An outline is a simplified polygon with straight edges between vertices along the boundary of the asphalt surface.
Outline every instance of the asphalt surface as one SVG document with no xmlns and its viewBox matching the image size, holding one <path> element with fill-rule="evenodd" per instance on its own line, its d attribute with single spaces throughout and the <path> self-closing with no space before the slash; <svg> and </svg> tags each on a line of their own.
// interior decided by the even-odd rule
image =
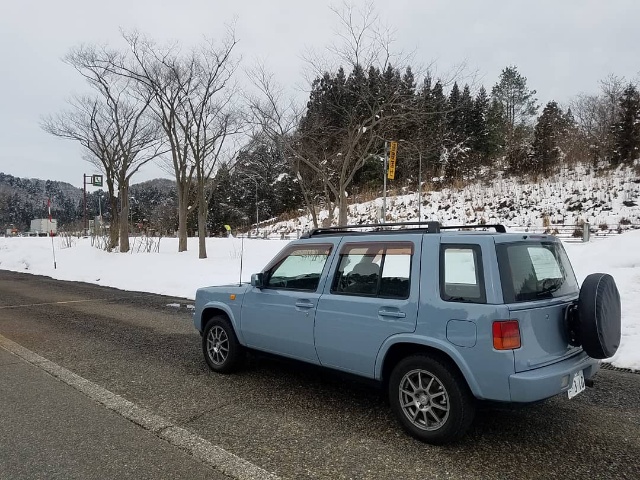
<svg viewBox="0 0 640 480">
<path fill-rule="evenodd" d="M 226 479 L 224 475 L 195 460 L 187 454 L 116 414 L 100 406 L 81 393 L 0 347 L 0 426 L 0 479 L 81 479 L 85 480 L 110 478 L 129 479 L 187 478 L 192 479 Z"/>
<path fill-rule="evenodd" d="M 547 479 L 551 477 L 603 479 L 640 479 L 640 375 L 601 370 L 594 386 L 571 400 L 560 396 L 537 405 L 515 410 L 485 407 L 479 412 L 470 434 L 454 446 L 440 447 L 427 446 L 405 435 L 396 424 L 378 389 L 350 381 L 328 372 L 298 364 L 259 357 L 252 360 L 243 372 L 229 377 L 210 373 L 203 360 L 198 333 L 194 330 L 188 308 L 167 306 L 184 300 L 0 271 L 0 334 L 79 375 L 195 433 L 230 452 L 286 479 L 416 479 L 420 478 Z M 0 385 L 5 381 L 0 369 Z"/>
</svg>

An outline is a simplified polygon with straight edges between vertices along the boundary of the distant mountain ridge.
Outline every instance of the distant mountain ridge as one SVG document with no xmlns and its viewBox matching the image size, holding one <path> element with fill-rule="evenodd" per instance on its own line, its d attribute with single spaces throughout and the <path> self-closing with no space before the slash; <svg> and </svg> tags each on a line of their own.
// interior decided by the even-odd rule
<svg viewBox="0 0 640 480">
<path fill-rule="evenodd" d="M 32 219 L 37 218 L 43 218 L 48 215 L 47 202 L 50 198 L 52 214 L 58 221 L 58 225 L 63 227 L 81 221 L 83 214 L 83 189 L 65 182 L 39 179 L 35 178 L 21 178 L 0 172 L 0 225 L 2 231 L 12 225 L 23 231 L 27 230 Z M 175 181 L 168 179 L 159 178 L 132 185 L 130 189 L 131 195 L 144 197 L 144 192 L 151 190 L 168 197 L 175 186 Z M 91 215 L 98 212 L 98 195 L 101 190 L 87 192 L 87 208 Z M 101 206 L 103 211 L 107 212 L 106 197 L 104 193 Z"/>
</svg>

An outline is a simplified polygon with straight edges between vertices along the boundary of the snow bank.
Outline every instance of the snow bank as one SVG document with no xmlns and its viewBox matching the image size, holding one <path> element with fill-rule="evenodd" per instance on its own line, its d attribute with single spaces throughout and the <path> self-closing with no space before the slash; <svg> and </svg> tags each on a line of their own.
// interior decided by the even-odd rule
<svg viewBox="0 0 640 480">
<path fill-rule="evenodd" d="M 618 236 L 586 243 L 566 243 L 565 247 L 580 283 L 588 274 L 597 272 L 610 273 L 616 281 L 621 296 L 622 310 L 622 336 L 621 345 L 616 355 L 609 360 L 614 366 L 640 370 L 640 231 L 632 231 Z"/>
<path fill-rule="evenodd" d="M 198 238 L 188 238 L 188 251 L 177 254 L 178 242 L 176 238 L 162 238 L 159 253 L 108 253 L 91 246 L 89 238 L 74 239 L 74 247 L 62 248 L 63 242 L 61 238 L 53 238 L 56 252 L 57 268 L 53 267 L 52 244 L 50 237 L 19 237 L 15 238 L 0 238 L 0 269 L 49 276 L 56 279 L 88 282 L 125 290 L 148 292 L 194 299 L 196 288 L 208 285 L 219 285 L 239 282 L 240 276 L 240 255 L 243 240 L 234 238 L 207 238 L 207 259 L 198 259 Z M 242 280 L 249 281 L 252 273 L 259 272 L 273 256 L 283 248 L 287 241 L 271 240 L 245 239 Z"/>
</svg>

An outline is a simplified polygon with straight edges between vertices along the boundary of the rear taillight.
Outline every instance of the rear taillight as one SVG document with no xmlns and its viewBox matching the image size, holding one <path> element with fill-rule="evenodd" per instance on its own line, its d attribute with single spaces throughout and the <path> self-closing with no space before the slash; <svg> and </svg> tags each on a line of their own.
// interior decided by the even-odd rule
<svg viewBox="0 0 640 480">
<path fill-rule="evenodd" d="M 496 350 L 507 350 L 520 348 L 521 344 L 521 340 L 518 321 L 516 320 L 508 320 L 504 321 L 494 321 L 492 329 L 493 333 L 493 345 Z"/>
</svg>

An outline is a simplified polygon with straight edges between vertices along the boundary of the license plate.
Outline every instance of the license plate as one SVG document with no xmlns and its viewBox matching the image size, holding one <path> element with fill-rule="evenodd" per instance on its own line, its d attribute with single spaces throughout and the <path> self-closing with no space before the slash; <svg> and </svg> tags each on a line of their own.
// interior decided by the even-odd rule
<svg viewBox="0 0 640 480">
<path fill-rule="evenodd" d="M 568 392 L 568 398 L 570 399 L 574 397 L 586 389 L 585 384 L 584 375 L 582 369 L 574 375 L 572 384 Z"/>
</svg>

